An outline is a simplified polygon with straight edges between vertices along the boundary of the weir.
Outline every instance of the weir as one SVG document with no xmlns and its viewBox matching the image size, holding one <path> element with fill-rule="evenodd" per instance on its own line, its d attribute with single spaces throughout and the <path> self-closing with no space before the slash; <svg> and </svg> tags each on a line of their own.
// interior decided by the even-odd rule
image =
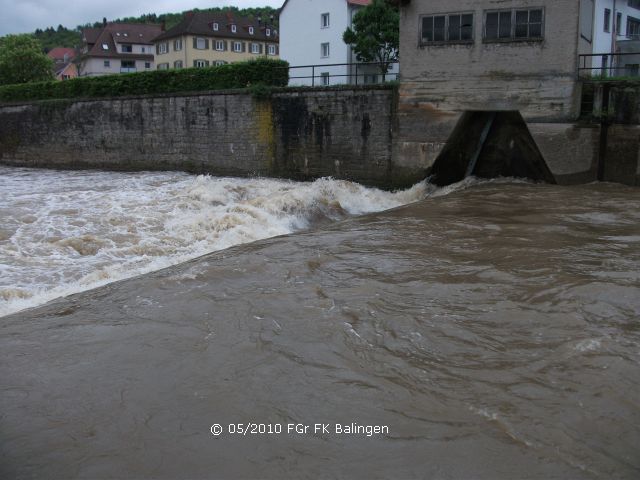
<svg viewBox="0 0 640 480">
<path fill-rule="evenodd" d="M 435 161 L 431 171 L 431 181 L 436 184 L 442 186 L 457 182 L 471 175 L 482 178 L 507 177 L 517 177 L 550 183 L 557 183 L 554 178 L 519 112 L 488 112 L 476 111 L 463 114 L 442 151 Z"/>
</svg>

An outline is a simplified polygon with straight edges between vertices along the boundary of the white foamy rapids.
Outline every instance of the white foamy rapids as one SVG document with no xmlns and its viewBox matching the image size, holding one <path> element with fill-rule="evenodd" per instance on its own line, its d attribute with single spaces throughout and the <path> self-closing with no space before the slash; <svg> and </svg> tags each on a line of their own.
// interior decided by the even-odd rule
<svg viewBox="0 0 640 480">
<path fill-rule="evenodd" d="M 430 187 L 423 182 L 405 191 L 392 193 L 364 187 L 350 182 L 325 179 L 304 183 L 266 179 L 217 178 L 176 173 L 153 173 L 65 172 L 4 168 L 0 168 L 0 316 L 42 304 L 52 299 L 86 290 L 118 280 L 157 270 L 221 249 L 306 228 L 320 220 L 337 220 L 349 216 L 389 209 L 424 198 Z"/>
</svg>

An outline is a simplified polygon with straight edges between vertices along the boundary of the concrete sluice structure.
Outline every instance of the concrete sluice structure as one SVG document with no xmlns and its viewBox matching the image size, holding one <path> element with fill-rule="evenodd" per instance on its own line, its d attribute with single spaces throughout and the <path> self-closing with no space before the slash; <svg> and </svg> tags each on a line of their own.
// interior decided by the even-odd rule
<svg viewBox="0 0 640 480">
<path fill-rule="evenodd" d="M 558 184 L 572 184 L 603 180 L 635 185 L 640 184 L 640 130 L 633 114 L 616 115 L 620 110 L 638 110 L 638 83 L 614 93 L 599 96 L 600 104 L 591 104 L 587 118 L 581 113 L 583 94 L 593 96 L 592 85 L 577 78 L 578 55 L 592 52 L 588 33 L 595 27 L 587 14 L 594 4 L 583 0 L 558 1 L 554 0 L 404 0 L 399 2 L 401 14 L 400 39 L 402 56 L 396 131 L 393 158 L 398 165 L 416 164 L 442 178 L 449 176 L 442 171 L 465 169 L 458 162 L 462 150 L 472 156 L 485 121 L 482 116 L 497 111 L 500 118 L 486 147 L 499 165 L 477 170 L 478 174 L 506 173 L 549 181 L 549 172 Z M 512 163 L 512 139 L 522 155 L 518 164 Z M 518 118 L 508 121 L 511 112 L 519 112 Z M 547 167 L 542 166 L 540 156 Z"/>
<path fill-rule="evenodd" d="M 481 178 L 510 177 L 525 178 L 555 184 L 555 179 L 529 132 L 526 125 L 519 112 L 465 112 L 453 132 L 449 140 L 437 158 L 431 170 L 431 181 L 440 186 L 455 183 L 471 175 Z"/>
</svg>

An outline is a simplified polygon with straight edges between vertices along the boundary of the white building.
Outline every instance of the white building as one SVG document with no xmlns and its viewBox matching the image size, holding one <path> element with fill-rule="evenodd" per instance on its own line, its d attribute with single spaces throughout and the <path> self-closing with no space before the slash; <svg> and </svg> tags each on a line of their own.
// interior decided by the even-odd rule
<svg viewBox="0 0 640 480">
<path fill-rule="evenodd" d="M 581 36 L 592 44 L 591 52 L 597 56 L 593 57 L 591 65 L 593 69 L 592 74 L 597 75 L 604 73 L 608 75 L 638 75 L 640 56 L 632 55 L 612 55 L 612 53 L 640 52 L 640 0 L 583 0 Z M 591 25 L 591 31 L 584 26 Z"/>
<path fill-rule="evenodd" d="M 376 66 L 360 66 L 335 65 L 340 64 L 356 63 L 357 59 L 350 46 L 346 45 L 342 39 L 343 33 L 352 23 L 352 19 L 358 10 L 371 3 L 371 0 L 286 0 L 281 9 L 279 18 L 280 34 L 280 58 L 289 62 L 290 66 L 303 68 L 291 68 L 290 73 L 290 85 L 310 85 L 363 84 L 377 83 L 383 80 L 379 70 Z M 395 63 L 385 77 L 385 80 L 396 80 L 399 67 Z"/>
<path fill-rule="evenodd" d="M 99 28 L 86 28 L 82 32 L 83 47 L 79 62 L 79 76 L 93 76 L 150 71 L 155 70 L 153 39 L 162 33 L 162 25 L 145 24 L 107 23 L 105 18 L 103 26 Z"/>
</svg>

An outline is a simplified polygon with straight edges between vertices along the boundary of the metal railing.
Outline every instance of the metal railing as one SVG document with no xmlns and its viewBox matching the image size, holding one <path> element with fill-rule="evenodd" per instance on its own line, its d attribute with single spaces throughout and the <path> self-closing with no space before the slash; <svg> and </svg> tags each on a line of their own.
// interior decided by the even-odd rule
<svg viewBox="0 0 640 480">
<path fill-rule="evenodd" d="M 398 68 L 393 68 L 399 65 L 399 62 L 390 62 L 386 64 L 382 62 L 357 62 L 353 63 L 318 64 L 312 65 L 289 66 L 289 83 L 295 85 L 297 80 L 312 86 L 317 86 L 343 84 L 352 84 L 357 85 L 381 83 L 397 80 L 399 75 Z M 382 69 L 385 65 L 389 65 L 389 71 L 382 74 Z M 335 71 L 341 67 L 345 67 L 344 73 L 339 73 Z M 342 82 L 331 82 L 331 79 L 337 79 L 346 80 Z"/>
<path fill-rule="evenodd" d="M 137 72 L 137 68 L 135 67 L 121 67 L 120 69 L 120 73 L 135 73 Z"/>
<path fill-rule="evenodd" d="M 583 54 L 579 55 L 579 59 L 577 71 L 578 78 L 603 78 L 636 77 L 640 76 L 640 52 L 629 52 L 627 53 L 609 53 Z M 622 61 L 626 58 L 630 59 L 635 56 L 632 63 L 626 63 Z"/>
</svg>

